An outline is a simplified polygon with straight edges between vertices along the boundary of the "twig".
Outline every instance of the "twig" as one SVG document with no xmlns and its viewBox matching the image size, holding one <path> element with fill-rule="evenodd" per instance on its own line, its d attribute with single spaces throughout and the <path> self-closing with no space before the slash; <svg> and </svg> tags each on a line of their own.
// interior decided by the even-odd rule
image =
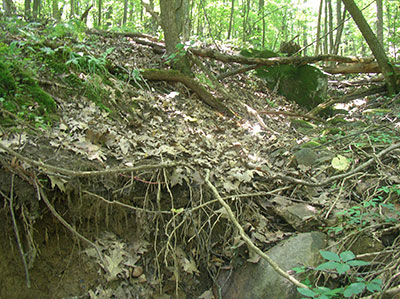
<svg viewBox="0 0 400 299">
<path fill-rule="evenodd" d="M 274 261 L 260 249 L 256 246 L 246 234 L 234 215 L 230 207 L 221 197 L 218 192 L 216 188 L 209 180 L 209 170 L 207 170 L 206 173 L 205 181 L 208 186 L 211 190 L 220 203 L 225 209 L 227 213 L 229 218 L 234 225 L 238 230 L 240 235 L 247 245 L 252 249 L 268 263 L 278 274 L 287 279 L 298 287 L 303 288 L 309 288 L 300 282 L 295 278 L 286 272 Z"/>
<path fill-rule="evenodd" d="M 9 200 L 10 208 L 10 212 L 13 224 L 14 231 L 16 238 L 16 239 L 20 253 L 23 263 L 25 272 L 27 288 L 31 287 L 30 279 L 28 267 L 22 245 L 19 235 L 19 232 L 15 217 L 13 206 L 13 200 L 14 194 L 13 196 L 14 180 L 14 175 L 15 177 L 14 173 L 11 178 L 11 187 Z"/>
</svg>

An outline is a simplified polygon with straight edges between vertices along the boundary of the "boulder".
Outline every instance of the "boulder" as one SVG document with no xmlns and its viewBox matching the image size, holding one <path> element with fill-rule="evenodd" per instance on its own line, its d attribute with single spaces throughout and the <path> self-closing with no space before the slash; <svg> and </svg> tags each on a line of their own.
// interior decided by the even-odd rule
<svg viewBox="0 0 400 299">
<path fill-rule="evenodd" d="M 239 268 L 231 273 L 227 271 L 219 276 L 217 281 L 220 288 L 216 287 L 216 294 L 220 293 L 223 299 L 293 299 L 302 298 L 301 294 L 297 292 L 297 287 L 274 271 L 272 267 L 265 261 L 261 259 L 257 264 L 246 262 Z M 314 267 L 321 263 L 320 250 L 326 247 L 327 243 L 325 234 L 318 232 L 312 232 L 310 233 L 302 233 L 291 238 L 271 248 L 267 253 L 283 270 L 288 271 L 295 267 L 302 265 Z M 305 277 L 296 276 L 297 280 Z"/>
</svg>

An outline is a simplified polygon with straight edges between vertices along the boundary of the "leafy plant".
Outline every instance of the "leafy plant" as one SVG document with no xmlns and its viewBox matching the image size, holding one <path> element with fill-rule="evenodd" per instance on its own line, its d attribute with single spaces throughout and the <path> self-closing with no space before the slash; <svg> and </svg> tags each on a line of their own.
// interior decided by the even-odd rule
<svg viewBox="0 0 400 299">
<path fill-rule="evenodd" d="M 328 262 L 319 265 L 315 270 L 322 270 L 333 269 L 337 271 L 339 275 L 343 274 L 349 270 L 351 266 L 362 266 L 369 265 L 369 263 L 361 260 L 355 260 L 355 256 L 352 251 L 344 251 L 339 255 L 333 252 L 329 251 L 322 251 L 321 249 L 320 253 Z"/>
<path fill-rule="evenodd" d="M 370 281 L 365 281 L 365 279 L 361 277 L 356 277 L 356 281 L 346 286 L 333 289 L 317 286 L 317 287 L 308 289 L 304 288 L 297 288 L 298 292 L 304 296 L 302 299 L 311 298 L 326 299 L 333 298 L 348 298 L 361 293 L 366 290 L 372 292 L 377 292 L 381 290 L 382 280 L 377 278 Z M 328 261 L 319 265 L 314 271 L 329 270 L 334 270 L 341 275 L 348 273 L 351 267 L 356 267 L 368 265 L 371 263 L 360 260 L 356 260 L 353 251 L 345 251 L 339 254 L 329 251 L 322 251 L 321 249 L 320 254 Z M 350 280 L 349 274 L 345 275 Z M 298 270 L 302 270 L 300 267 Z"/>
</svg>

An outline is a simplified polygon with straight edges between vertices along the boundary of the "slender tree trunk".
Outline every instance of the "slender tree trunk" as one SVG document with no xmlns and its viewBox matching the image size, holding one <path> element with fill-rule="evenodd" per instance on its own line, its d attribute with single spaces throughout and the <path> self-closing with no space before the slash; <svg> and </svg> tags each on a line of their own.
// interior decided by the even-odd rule
<svg viewBox="0 0 400 299">
<path fill-rule="evenodd" d="M 333 16 L 332 1 L 330 0 L 325 0 L 327 1 L 328 11 L 328 21 L 329 27 L 328 25 L 329 35 L 329 48 L 328 53 L 333 53 L 334 45 L 334 39 L 333 20 Z"/>
<path fill-rule="evenodd" d="M 74 0 L 70 0 L 70 19 L 73 19 L 75 16 L 75 2 Z"/>
<path fill-rule="evenodd" d="M 322 11 L 323 5 L 323 0 L 320 0 L 319 11 L 318 15 L 317 28 L 317 32 L 316 36 L 317 42 L 316 40 L 315 54 L 316 56 L 319 55 L 320 51 L 320 46 L 321 26 Z M 338 0 L 340 1 L 342 0 Z"/>
<path fill-rule="evenodd" d="M 378 63 L 381 68 L 382 72 L 386 82 L 389 95 L 391 95 L 399 91 L 400 91 L 400 87 L 397 82 L 396 74 L 393 67 L 389 62 L 383 47 L 380 43 L 367 22 L 359 9 L 353 0 L 342 0 L 347 10 L 350 14 L 357 25 L 362 34 L 369 46 Z"/>
<path fill-rule="evenodd" d="M 376 33 L 378 41 L 383 45 L 383 7 L 382 0 L 376 0 L 377 16 Z"/>
<path fill-rule="evenodd" d="M 99 28 L 101 26 L 102 18 L 102 7 L 103 3 L 102 0 L 98 0 L 98 24 Z"/>
<path fill-rule="evenodd" d="M 264 0 L 259 0 L 259 14 L 262 18 L 262 38 L 261 45 L 263 49 L 265 46 L 265 32 L 266 26 L 264 12 L 265 3 Z"/>
<path fill-rule="evenodd" d="M 124 0 L 123 16 L 122 25 L 125 26 L 127 22 L 128 5 L 128 0 Z"/>
<path fill-rule="evenodd" d="M 346 15 L 346 10 L 344 7 L 343 12 L 344 13 L 341 12 L 342 8 L 341 6 L 342 0 L 338 0 L 337 3 L 337 21 L 338 27 L 336 36 L 334 49 L 333 54 L 338 54 L 339 52 L 339 47 L 341 42 L 341 38 L 343 33 L 344 26 L 344 22 Z"/>
<path fill-rule="evenodd" d="M 41 0 L 34 0 L 33 5 L 33 10 L 32 14 L 33 18 L 35 21 L 39 19 L 38 18 L 40 13 Z"/>
<path fill-rule="evenodd" d="M 52 0 L 52 17 L 55 19 L 57 19 L 58 13 L 58 0 Z"/>
<path fill-rule="evenodd" d="M 323 37 L 324 42 L 323 44 L 324 54 L 328 54 L 329 53 L 328 46 L 328 35 L 327 33 L 329 32 L 328 23 L 328 0 L 324 0 L 325 4 L 324 11 L 324 39 Z"/>
<path fill-rule="evenodd" d="M 233 25 L 234 13 L 234 8 L 235 0 L 231 0 L 231 8 L 230 19 L 229 23 L 228 34 L 227 39 L 229 40 L 231 37 L 232 29 Z"/>
<path fill-rule="evenodd" d="M 31 0 L 25 0 L 24 3 L 24 9 L 25 19 L 29 21 L 30 19 L 31 21 Z"/>
</svg>

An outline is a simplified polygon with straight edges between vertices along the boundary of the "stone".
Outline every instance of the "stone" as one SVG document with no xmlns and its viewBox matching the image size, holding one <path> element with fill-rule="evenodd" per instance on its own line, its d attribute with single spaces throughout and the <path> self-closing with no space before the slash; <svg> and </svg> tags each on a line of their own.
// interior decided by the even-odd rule
<svg viewBox="0 0 400 299">
<path fill-rule="evenodd" d="M 227 271 L 219 276 L 217 280 L 220 287 L 221 295 L 223 299 L 294 299 L 302 298 L 302 295 L 297 291 L 297 287 L 290 282 L 285 278 L 276 273 L 274 269 L 264 260 L 261 259 L 257 264 L 246 262 L 239 268 L 231 273 Z M 326 235 L 320 232 L 312 232 L 308 233 L 302 233 L 278 244 L 265 253 L 276 262 L 284 271 L 289 271 L 295 267 L 303 265 L 313 267 L 315 267 L 320 264 L 322 258 L 318 250 L 324 249 L 327 244 Z M 297 279 L 303 279 L 302 274 L 295 274 Z M 218 295 L 218 287 L 215 290 Z"/>
</svg>

